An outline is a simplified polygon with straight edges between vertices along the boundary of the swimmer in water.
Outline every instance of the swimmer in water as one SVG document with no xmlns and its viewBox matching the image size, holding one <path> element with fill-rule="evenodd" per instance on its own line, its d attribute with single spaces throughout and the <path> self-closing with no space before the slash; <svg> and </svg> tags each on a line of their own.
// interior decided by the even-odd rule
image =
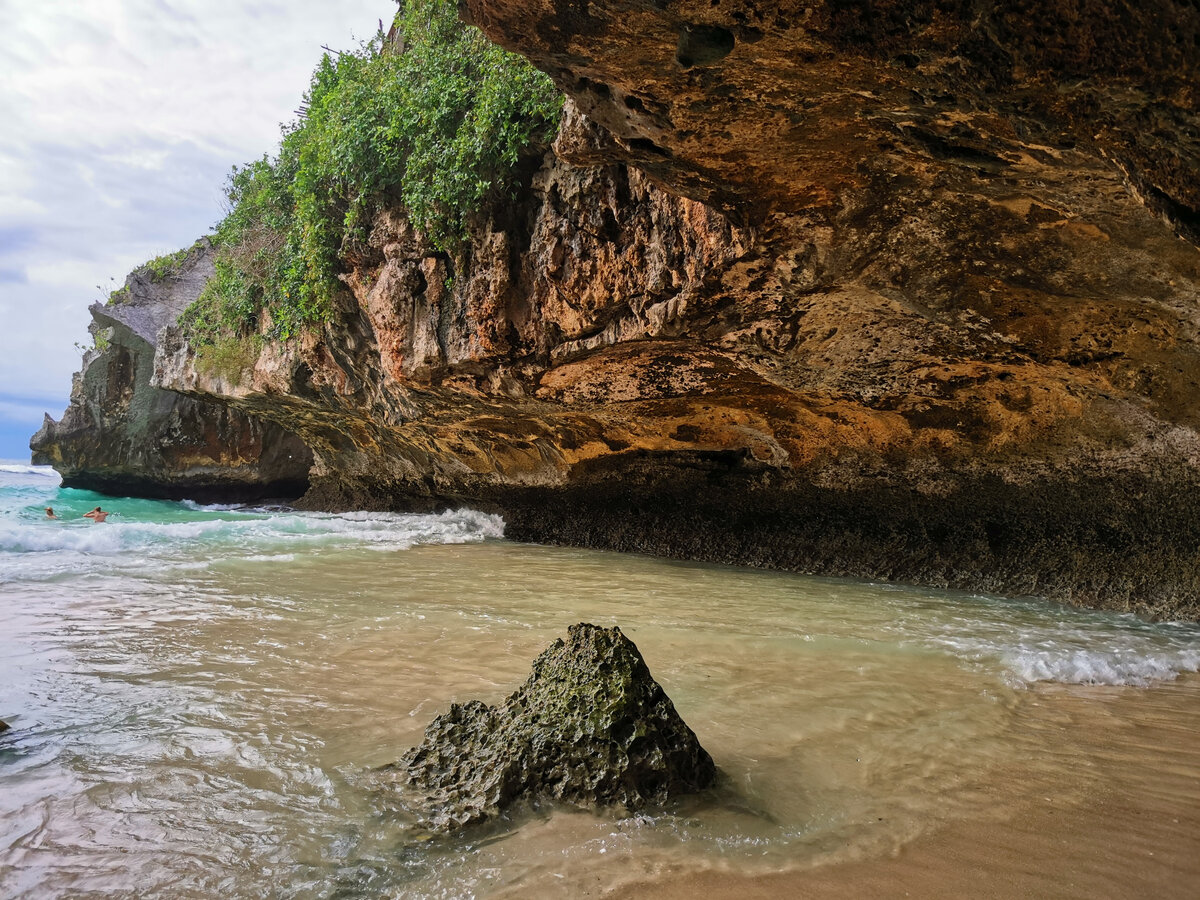
<svg viewBox="0 0 1200 900">
<path fill-rule="evenodd" d="M 51 507 L 46 507 L 45 509 L 46 519 L 57 519 L 60 518 L 56 515 Z"/>
<path fill-rule="evenodd" d="M 102 510 L 100 506 L 98 506 L 93 510 L 83 514 L 83 517 L 91 518 L 96 522 L 104 522 L 109 514 L 109 512 Z"/>
</svg>

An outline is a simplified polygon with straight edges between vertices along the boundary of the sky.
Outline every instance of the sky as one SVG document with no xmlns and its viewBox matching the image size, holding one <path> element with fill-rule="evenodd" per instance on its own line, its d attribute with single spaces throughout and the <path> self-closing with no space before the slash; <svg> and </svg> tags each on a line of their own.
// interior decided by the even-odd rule
<svg viewBox="0 0 1200 900">
<path fill-rule="evenodd" d="M 82 345 L 90 345 L 88 306 L 121 285 L 130 269 L 154 257 L 184 247 L 209 231 L 225 213 L 223 186 L 231 168 L 276 150 L 282 123 L 291 121 L 325 46 L 348 50 L 374 35 L 381 19 L 389 23 L 397 5 L 389 0 L 0 0 L 0 459 L 29 459 L 28 438 L 41 426 L 44 411 L 59 419 L 68 402 L 72 375 L 80 367 Z"/>
</svg>

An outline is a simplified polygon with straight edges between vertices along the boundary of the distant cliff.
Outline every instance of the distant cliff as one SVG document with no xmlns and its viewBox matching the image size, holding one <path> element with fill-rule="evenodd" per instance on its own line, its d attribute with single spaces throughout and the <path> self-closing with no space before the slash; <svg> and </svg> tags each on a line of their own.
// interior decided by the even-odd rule
<svg viewBox="0 0 1200 900">
<path fill-rule="evenodd" d="M 278 428 L 263 449 L 297 437 L 314 455 L 305 503 L 314 507 L 424 508 L 465 502 L 504 512 L 510 537 L 861 577 L 1049 596 L 1163 616 L 1200 618 L 1200 133 L 1197 7 L 1168 0 L 1027 4 L 652 2 L 467 0 L 460 9 L 495 41 L 527 56 L 571 97 L 553 150 L 528 161 L 515 198 L 479 209 L 464 248 L 448 253 L 414 228 L 400 205 L 376 212 L 365 240 L 341 258 L 339 291 L 329 321 L 286 341 L 260 340 L 233 370 L 216 371 L 178 326 L 158 331 L 151 388 Z M 172 462 L 162 454 L 149 464 L 120 446 L 103 458 L 86 448 L 103 433 L 82 414 L 97 405 L 78 390 L 69 414 L 73 443 L 52 428 L 34 440 L 39 452 L 82 484 L 169 484 Z"/>
<path fill-rule="evenodd" d="M 82 370 L 75 376 L 69 408 L 59 422 L 49 418 L 31 442 L 34 463 L 52 465 L 62 474 L 64 485 L 128 495 L 209 501 L 299 497 L 307 487 L 312 454 L 299 439 L 273 423 L 248 416 L 225 404 L 205 402 L 151 385 L 158 331 L 176 320 L 212 274 L 211 248 L 203 241 L 158 271 L 145 267 L 133 272 L 108 304 L 94 304 L 91 309 L 96 346 L 85 353 Z"/>
</svg>

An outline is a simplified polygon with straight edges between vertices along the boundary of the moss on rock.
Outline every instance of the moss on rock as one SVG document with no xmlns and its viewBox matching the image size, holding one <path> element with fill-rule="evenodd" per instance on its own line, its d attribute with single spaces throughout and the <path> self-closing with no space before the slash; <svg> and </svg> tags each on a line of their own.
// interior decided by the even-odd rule
<svg viewBox="0 0 1200 900">
<path fill-rule="evenodd" d="M 429 725 L 422 742 L 391 768 L 400 771 L 404 802 L 426 828 L 445 832 L 491 819 L 515 801 L 553 800 L 584 808 L 617 807 L 632 811 L 711 786 L 718 770 L 660 685 L 653 678 L 635 645 L 615 627 L 608 629 L 582 623 L 569 627 L 566 640 L 559 639 L 538 657 L 528 680 L 501 704 L 492 707 L 478 701 L 456 704 Z"/>
</svg>

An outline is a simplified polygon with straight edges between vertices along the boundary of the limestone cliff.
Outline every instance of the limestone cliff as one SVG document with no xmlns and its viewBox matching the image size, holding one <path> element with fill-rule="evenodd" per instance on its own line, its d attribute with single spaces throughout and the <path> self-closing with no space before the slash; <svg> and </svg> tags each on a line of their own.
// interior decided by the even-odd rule
<svg viewBox="0 0 1200 900">
<path fill-rule="evenodd" d="M 212 270 L 211 249 L 201 241 L 172 270 L 156 274 L 145 268 L 134 271 L 109 303 L 91 306 L 96 347 L 85 353 L 82 369 L 75 377 L 69 409 L 58 423 L 46 415 L 45 425 L 31 441 L 34 463 L 54 465 L 66 485 L 120 494 L 208 501 L 296 497 L 305 491 L 312 454 L 299 439 L 274 424 L 246 415 L 226 405 L 206 402 L 154 387 L 150 384 L 158 331 L 173 322 L 196 297 Z"/>
<path fill-rule="evenodd" d="M 1051 0 L 1045 4 L 829 2 L 467 0 L 460 9 L 494 40 L 529 57 L 572 97 L 557 141 L 511 206 L 479 212 L 470 247 L 454 258 L 433 250 L 396 209 L 376 220 L 368 251 L 346 261 L 344 302 L 328 327 L 285 345 L 271 345 L 233 381 L 202 372 L 178 329 L 161 333 L 152 385 L 260 417 L 300 436 L 314 454 L 310 506 L 408 508 L 467 502 L 503 511 L 511 537 L 931 584 L 1049 595 L 1160 615 L 1200 617 L 1200 250 L 1200 129 L 1196 93 L 1200 12 L 1191 3 Z"/>
</svg>

